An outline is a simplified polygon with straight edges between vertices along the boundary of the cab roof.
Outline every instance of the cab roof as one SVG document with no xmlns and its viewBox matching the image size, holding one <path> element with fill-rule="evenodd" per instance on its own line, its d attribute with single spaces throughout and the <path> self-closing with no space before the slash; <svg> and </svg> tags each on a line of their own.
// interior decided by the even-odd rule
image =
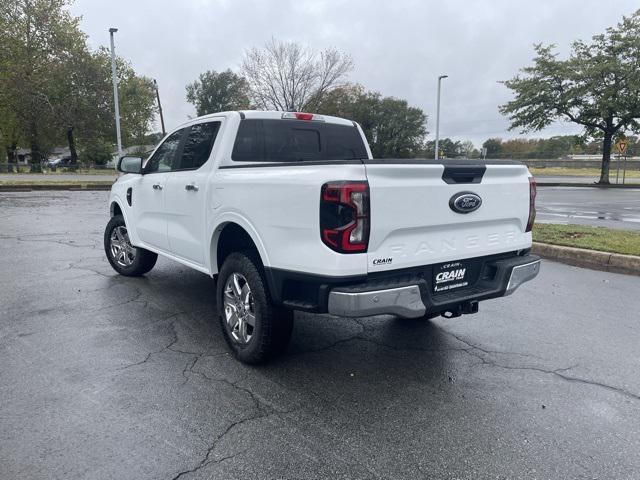
<svg viewBox="0 0 640 480">
<path fill-rule="evenodd" d="M 264 119 L 279 120 L 296 119 L 294 115 L 304 113 L 304 116 L 311 115 L 312 119 L 298 118 L 300 120 L 304 120 L 312 122 L 321 121 L 328 123 L 349 126 L 354 126 L 354 121 L 332 116 L 314 113 L 298 112 L 269 111 L 253 110 L 242 110 L 240 111 L 227 111 L 200 116 L 183 123 L 179 128 L 188 125 L 192 124 L 198 121 L 210 118 L 223 117 L 227 118 L 232 116 L 237 115 L 247 119 Z M 292 118 L 282 118 L 288 116 Z"/>
</svg>

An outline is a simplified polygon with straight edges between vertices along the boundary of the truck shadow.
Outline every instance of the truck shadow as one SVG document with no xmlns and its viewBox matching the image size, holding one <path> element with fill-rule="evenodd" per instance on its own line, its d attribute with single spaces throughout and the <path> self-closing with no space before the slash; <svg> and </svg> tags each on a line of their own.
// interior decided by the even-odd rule
<svg viewBox="0 0 640 480">
<path fill-rule="evenodd" d="M 215 385 L 207 386 L 206 378 L 223 379 L 234 384 L 239 384 L 277 410 L 286 410 L 293 404 L 322 408 L 329 406 L 365 411 L 394 406 L 402 398 L 421 403 L 432 401 L 433 395 L 450 394 L 460 372 L 479 360 L 468 353 L 469 347 L 444 330 L 440 320 L 413 320 L 384 316 L 351 319 L 297 312 L 291 343 L 281 356 L 262 366 L 247 366 L 235 360 L 228 352 L 215 313 L 214 282 L 203 275 L 176 267 L 161 268 L 146 279 L 124 279 L 115 276 L 113 281 L 135 285 L 140 292 L 139 301 L 146 301 L 147 317 L 153 314 L 152 309 L 172 308 L 181 313 L 167 323 L 159 326 L 158 334 L 165 340 L 144 339 L 151 351 L 175 337 L 171 348 L 181 352 L 194 352 L 195 357 L 190 371 L 182 374 L 191 378 L 190 386 L 205 389 Z M 184 354 L 173 357 L 177 368 L 183 369 L 185 359 Z"/>
</svg>

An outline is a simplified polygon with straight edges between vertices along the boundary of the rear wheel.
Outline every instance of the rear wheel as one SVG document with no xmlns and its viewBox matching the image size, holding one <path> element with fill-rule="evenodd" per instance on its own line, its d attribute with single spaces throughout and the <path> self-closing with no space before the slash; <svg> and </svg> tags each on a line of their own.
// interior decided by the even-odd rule
<svg viewBox="0 0 640 480">
<path fill-rule="evenodd" d="M 275 307 L 272 303 L 258 261 L 249 253 L 236 253 L 229 254 L 218 275 L 216 296 L 219 318 L 225 340 L 237 358 L 244 363 L 257 364 L 272 358 L 286 349 L 290 339 L 293 325 L 293 311 Z"/>
<path fill-rule="evenodd" d="M 116 215 L 108 222 L 104 235 L 104 246 L 106 255 L 109 262 L 116 272 L 125 276 L 140 276 L 150 271 L 154 266 L 157 260 L 157 254 L 141 248 L 132 246 L 129 237 L 127 228 L 122 215 Z"/>
</svg>

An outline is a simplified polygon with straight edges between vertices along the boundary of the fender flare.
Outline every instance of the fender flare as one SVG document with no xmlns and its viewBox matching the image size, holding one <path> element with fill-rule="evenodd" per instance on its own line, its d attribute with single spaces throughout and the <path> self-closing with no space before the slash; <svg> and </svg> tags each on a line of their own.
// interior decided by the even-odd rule
<svg viewBox="0 0 640 480">
<path fill-rule="evenodd" d="M 270 265 L 268 254 L 261 237 L 257 230 L 250 221 L 237 212 L 225 212 L 216 218 L 216 223 L 210 236 L 210 243 L 208 263 L 209 263 L 211 275 L 218 274 L 217 255 L 218 242 L 221 233 L 226 225 L 233 223 L 244 229 L 247 233 L 255 245 L 263 265 L 266 267 Z"/>
<path fill-rule="evenodd" d="M 139 239 L 135 230 L 130 228 L 130 223 L 128 219 L 128 213 L 125 207 L 126 203 L 121 201 L 119 197 L 114 195 L 114 196 L 110 198 L 109 203 L 110 217 L 114 217 L 114 205 L 118 205 L 122 213 L 129 236 L 131 241 L 134 246 L 139 243 Z"/>
</svg>

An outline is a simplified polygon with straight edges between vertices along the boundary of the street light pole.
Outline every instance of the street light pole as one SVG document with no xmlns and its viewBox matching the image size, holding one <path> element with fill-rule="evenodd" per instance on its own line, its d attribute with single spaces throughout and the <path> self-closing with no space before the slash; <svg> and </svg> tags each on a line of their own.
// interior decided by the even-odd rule
<svg viewBox="0 0 640 480">
<path fill-rule="evenodd" d="M 439 160 L 439 134 L 440 112 L 440 105 L 441 87 L 441 83 L 442 79 L 447 78 L 447 75 L 442 75 L 438 77 L 437 98 L 437 106 L 436 127 L 435 150 L 435 160 Z"/>
<path fill-rule="evenodd" d="M 119 30 L 116 28 L 110 28 L 109 31 L 110 35 L 111 57 L 111 62 L 112 78 L 114 94 L 115 117 L 117 141 L 118 159 L 122 156 L 122 147 L 120 123 L 118 89 L 116 71 L 115 49 L 114 44 L 114 33 Z"/>
<path fill-rule="evenodd" d="M 162 135 L 165 136 L 166 134 L 162 108 L 159 93 L 158 85 L 156 80 L 154 79 L 153 81 L 156 92 L 158 107 L 162 130 Z"/>
</svg>

